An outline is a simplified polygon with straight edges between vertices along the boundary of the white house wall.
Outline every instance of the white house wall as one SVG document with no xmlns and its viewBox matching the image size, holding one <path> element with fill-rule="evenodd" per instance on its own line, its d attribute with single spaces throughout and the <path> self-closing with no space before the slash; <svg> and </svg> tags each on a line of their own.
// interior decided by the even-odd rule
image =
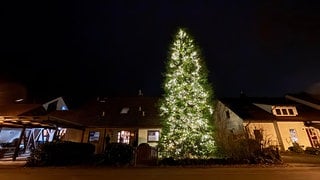
<svg viewBox="0 0 320 180">
<path fill-rule="evenodd" d="M 83 142 L 86 143 L 90 143 L 94 145 L 95 147 L 95 153 L 100 153 L 104 151 L 105 146 L 106 128 L 86 128 L 83 137 Z M 90 132 L 93 132 L 98 135 L 95 138 L 97 139 L 90 139 L 93 137 L 90 137 Z"/>
<path fill-rule="evenodd" d="M 247 127 L 250 132 L 251 138 L 254 138 L 254 130 L 260 130 L 262 134 L 263 138 L 263 142 L 262 143 L 263 147 L 276 146 L 276 147 L 279 146 L 279 141 L 278 143 L 277 135 L 275 130 L 274 125 L 273 123 L 269 123 L 265 122 L 266 123 L 260 122 L 258 123 L 243 123 L 244 128 L 245 127 L 247 126 Z"/>
<path fill-rule="evenodd" d="M 81 130 L 71 128 L 67 128 L 66 133 L 63 135 L 62 140 L 65 141 L 77 142 L 81 142 L 82 138 L 83 131 Z"/>
<path fill-rule="evenodd" d="M 86 128 L 85 131 L 74 129 L 67 129 L 66 133 L 63 137 L 63 140 L 68 141 L 79 142 L 83 141 L 81 142 L 87 143 L 87 142 L 91 143 L 95 145 L 95 153 L 102 153 L 106 145 L 105 142 L 105 138 L 107 134 L 110 136 L 110 142 L 117 142 L 117 133 L 122 130 L 130 131 L 130 132 L 134 133 L 135 129 L 112 128 Z M 161 128 L 144 128 L 138 130 L 138 145 L 142 143 L 148 143 L 149 145 L 154 147 L 158 145 L 158 142 L 148 142 L 148 131 L 157 131 L 161 132 Z M 99 134 L 97 137 L 96 141 L 89 141 L 90 137 L 90 135 L 89 137 L 90 132 L 98 132 Z"/>
<path fill-rule="evenodd" d="M 149 145 L 154 147 L 158 145 L 158 142 L 148 142 L 147 137 L 148 139 L 148 131 L 157 131 L 161 132 L 161 129 L 160 128 L 157 128 L 153 129 L 139 129 L 138 136 L 138 144 L 144 143 L 148 143 Z"/>
<path fill-rule="evenodd" d="M 229 110 L 230 115 L 230 119 L 227 119 L 227 121 L 229 121 L 227 128 L 231 130 L 233 130 L 237 132 L 242 132 L 243 130 L 243 125 L 242 127 L 243 120 L 233 112 L 234 111 Z"/>
<path fill-rule="evenodd" d="M 217 116 L 218 120 L 222 122 L 222 125 L 225 124 L 227 129 L 233 131 L 234 133 L 241 132 L 242 134 L 243 130 L 243 124 L 242 126 L 243 121 L 239 116 L 226 106 L 222 103 L 219 101 L 217 104 Z M 229 113 L 229 117 L 227 117 L 227 110 Z"/>
<path fill-rule="evenodd" d="M 296 133 L 297 141 L 298 144 L 304 148 L 309 147 L 311 147 L 311 145 L 303 122 L 278 122 L 279 131 L 280 131 L 282 139 L 283 139 L 283 144 L 286 151 L 290 146 L 294 145 L 293 144 L 291 139 L 290 130 L 291 129 L 295 129 Z"/>
</svg>

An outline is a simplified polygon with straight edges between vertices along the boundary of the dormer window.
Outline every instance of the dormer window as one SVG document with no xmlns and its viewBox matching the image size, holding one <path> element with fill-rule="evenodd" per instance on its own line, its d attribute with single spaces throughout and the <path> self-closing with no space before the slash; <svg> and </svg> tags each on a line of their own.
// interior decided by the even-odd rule
<svg viewBox="0 0 320 180">
<path fill-rule="evenodd" d="M 295 106 L 272 106 L 272 113 L 277 116 L 297 116 L 298 114 L 297 110 Z"/>
<path fill-rule="evenodd" d="M 121 114 L 128 114 L 129 108 L 127 107 L 125 107 L 123 108 L 122 109 L 120 113 Z"/>
</svg>

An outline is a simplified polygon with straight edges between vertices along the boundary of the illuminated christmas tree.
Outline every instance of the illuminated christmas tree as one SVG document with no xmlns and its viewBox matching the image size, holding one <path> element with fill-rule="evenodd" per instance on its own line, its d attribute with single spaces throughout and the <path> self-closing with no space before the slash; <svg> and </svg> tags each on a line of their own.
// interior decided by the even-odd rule
<svg viewBox="0 0 320 180">
<path fill-rule="evenodd" d="M 208 73 L 204 62 L 200 56 L 200 51 L 197 47 L 192 37 L 183 29 L 179 29 L 174 38 L 170 51 L 170 56 L 166 66 L 166 72 L 164 75 L 164 93 L 159 105 L 160 111 L 160 115 L 162 122 L 162 130 L 159 145 L 159 152 L 160 158 L 166 158 L 171 157 L 175 159 L 194 158 L 199 159 L 203 159 L 212 157 L 215 149 L 213 135 L 213 91 L 207 79 Z"/>
</svg>

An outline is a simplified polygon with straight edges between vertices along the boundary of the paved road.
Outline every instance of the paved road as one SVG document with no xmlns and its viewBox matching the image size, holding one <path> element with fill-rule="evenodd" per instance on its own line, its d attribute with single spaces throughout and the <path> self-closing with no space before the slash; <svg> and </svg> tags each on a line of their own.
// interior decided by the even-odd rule
<svg viewBox="0 0 320 180">
<path fill-rule="evenodd" d="M 224 167 L 202 168 L 182 168 L 177 167 L 139 168 L 104 168 L 100 167 L 96 168 L 90 167 L 91 168 L 79 167 L 50 167 L 43 168 L 5 167 L 0 168 L 0 180 L 13 180 L 17 179 L 22 180 L 61 180 L 65 179 L 70 180 L 98 180 L 102 179 L 135 180 L 208 180 L 282 180 L 320 180 L 320 166 L 311 167 L 313 166 L 298 166 L 274 167 Z"/>
</svg>

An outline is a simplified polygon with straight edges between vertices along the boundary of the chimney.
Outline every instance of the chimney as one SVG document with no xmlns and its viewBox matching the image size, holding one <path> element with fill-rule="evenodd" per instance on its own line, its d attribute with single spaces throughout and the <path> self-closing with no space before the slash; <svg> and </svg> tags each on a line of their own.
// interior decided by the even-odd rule
<svg viewBox="0 0 320 180">
<path fill-rule="evenodd" d="M 142 90 L 140 89 L 138 93 L 139 96 L 143 96 Z"/>
<path fill-rule="evenodd" d="M 244 91 L 241 90 L 240 93 L 240 98 L 246 98 L 247 96 Z"/>
</svg>

